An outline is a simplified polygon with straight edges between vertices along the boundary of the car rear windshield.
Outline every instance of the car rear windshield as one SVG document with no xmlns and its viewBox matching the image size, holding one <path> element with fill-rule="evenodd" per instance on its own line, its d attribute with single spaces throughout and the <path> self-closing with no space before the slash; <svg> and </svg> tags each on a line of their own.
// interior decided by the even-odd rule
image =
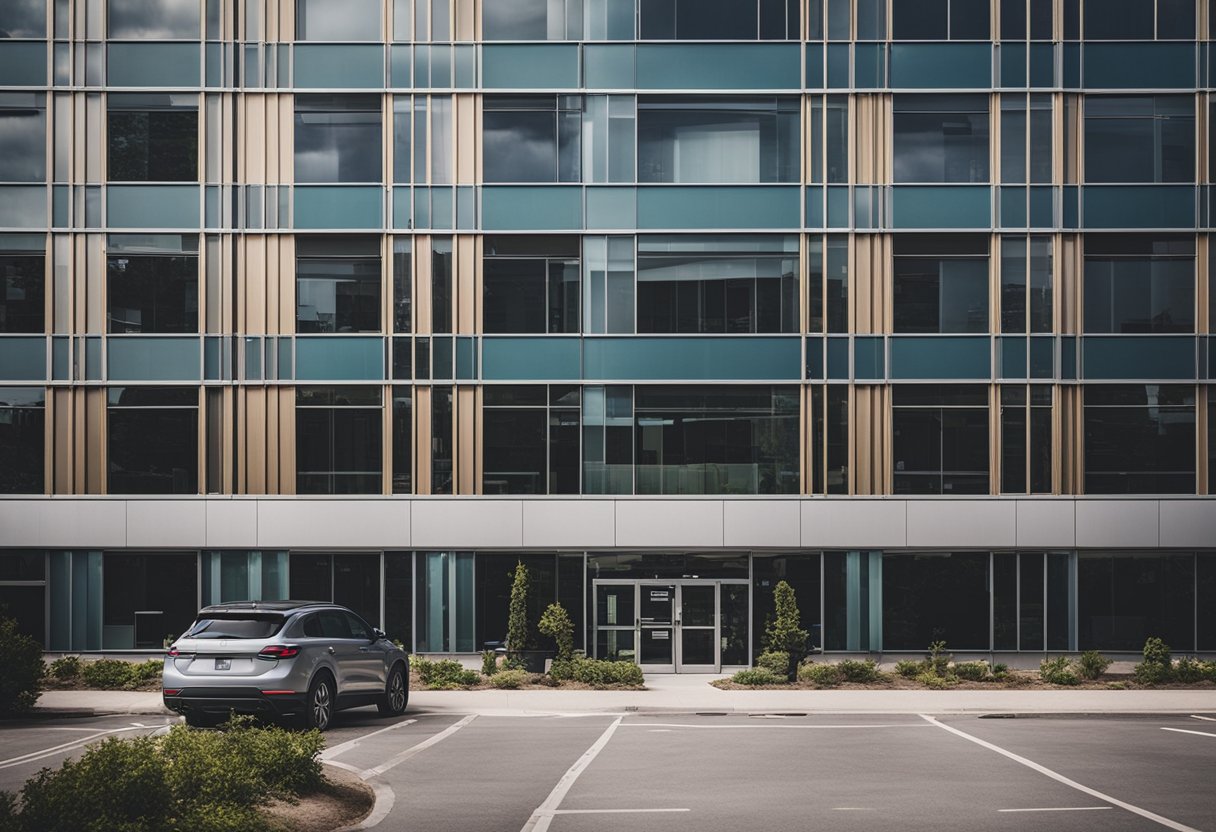
<svg viewBox="0 0 1216 832">
<path fill-rule="evenodd" d="M 183 637 L 201 639 L 265 639 L 277 633 L 284 623 L 284 617 L 276 615 L 260 615 L 242 614 L 240 615 L 217 615 L 197 620 Z"/>
</svg>

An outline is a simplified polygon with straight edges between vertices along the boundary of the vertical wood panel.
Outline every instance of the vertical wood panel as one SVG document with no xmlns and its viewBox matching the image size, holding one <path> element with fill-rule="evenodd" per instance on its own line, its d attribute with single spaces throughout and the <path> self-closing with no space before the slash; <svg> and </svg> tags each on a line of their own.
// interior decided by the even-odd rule
<svg viewBox="0 0 1216 832">
<path fill-rule="evenodd" d="M 433 332 L 431 311 L 432 303 L 431 281 L 432 269 L 431 237 L 427 235 L 417 235 L 414 240 L 414 301 L 413 306 L 414 332 L 421 335 L 428 335 Z"/>
<path fill-rule="evenodd" d="M 415 494 L 426 495 L 431 493 L 431 456 L 432 438 L 431 419 L 433 390 L 429 387 L 418 386 L 415 391 L 416 452 L 414 456 L 415 476 Z"/>
<path fill-rule="evenodd" d="M 48 397 L 48 404 L 52 404 L 50 416 L 52 433 L 49 445 L 52 457 L 51 493 L 60 494 L 76 494 L 75 464 L 78 446 L 76 442 L 76 410 L 74 401 L 77 391 L 65 388 L 52 388 Z"/>
<path fill-rule="evenodd" d="M 475 386 L 457 386 L 454 404 L 454 417 L 456 423 L 454 427 L 455 445 L 456 493 L 464 495 L 480 493 L 480 488 L 476 477 L 478 452 L 476 424 L 479 420 L 478 416 Z"/>
<path fill-rule="evenodd" d="M 476 238 L 468 235 L 457 235 L 454 240 L 454 257 L 455 263 L 454 286 L 456 321 L 455 332 L 463 334 L 476 333 L 477 305 L 476 279 L 477 275 Z"/>
<path fill-rule="evenodd" d="M 106 390 L 102 388 L 90 388 L 85 391 L 85 403 L 86 419 L 84 448 L 85 452 L 85 482 L 87 493 L 94 494 L 107 494 L 107 469 Z"/>
</svg>

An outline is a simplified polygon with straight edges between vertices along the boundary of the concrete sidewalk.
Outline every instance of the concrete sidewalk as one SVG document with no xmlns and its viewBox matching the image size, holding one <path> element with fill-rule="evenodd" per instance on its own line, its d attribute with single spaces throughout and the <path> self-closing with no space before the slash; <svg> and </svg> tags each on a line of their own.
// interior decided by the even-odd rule
<svg viewBox="0 0 1216 832">
<path fill-rule="evenodd" d="M 709 685 L 714 675 L 648 675 L 646 691 L 533 690 L 411 691 L 410 711 L 491 715 L 530 715 L 638 711 L 694 712 L 699 711 L 865 713 L 1036 713 L 1216 713 L 1216 690 L 959 690 L 955 691 L 861 690 L 765 690 L 723 691 Z M 46 715 L 75 713 L 104 714 L 167 714 L 158 692 L 96 691 L 44 691 L 36 709 Z"/>
</svg>

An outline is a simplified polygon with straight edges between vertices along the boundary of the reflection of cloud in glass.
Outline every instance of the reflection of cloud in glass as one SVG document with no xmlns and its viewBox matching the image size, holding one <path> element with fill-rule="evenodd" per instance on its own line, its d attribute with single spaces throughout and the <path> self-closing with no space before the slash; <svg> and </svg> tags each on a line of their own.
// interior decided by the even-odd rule
<svg viewBox="0 0 1216 832">
<path fill-rule="evenodd" d="M 368 41 L 380 39 L 380 21 L 381 9 L 379 0 L 301 0 L 298 6 L 298 29 L 297 36 L 300 40 L 319 41 Z"/>
<path fill-rule="evenodd" d="M 13 110 L 0 109 L 0 148 L 5 149 L 0 155 L 0 181 L 11 182 L 44 181 L 46 172 L 45 151 L 45 113 L 31 109 Z"/>
<path fill-rule="evenodd" d="M 486 113 L 483 131 L 484 176 L 487 182 L 557 182 L 557 167 L 554 116 L 549 113 L 518 113 Z"/>
<path fill-rule="evenodd" d="M 108 33 L 110 38 L 133 39 L 199 39 L 201 31 L 199 4 L 194 0 L 108 0 Z"/>
<path fill-rule="evenodd" d="M 504 0 L 490 0 L 482 6 L 484 36 L 486 40 L 545 40 L 548 36 L 547 16 L 546 12 L 547 0 L 515 0 L 511 2 Z"/>
<path fill-rule="evenodd" d="M 9 38 L 46 38 L 47 0 L 0 0 L 0 39 Z"/>
</svg>

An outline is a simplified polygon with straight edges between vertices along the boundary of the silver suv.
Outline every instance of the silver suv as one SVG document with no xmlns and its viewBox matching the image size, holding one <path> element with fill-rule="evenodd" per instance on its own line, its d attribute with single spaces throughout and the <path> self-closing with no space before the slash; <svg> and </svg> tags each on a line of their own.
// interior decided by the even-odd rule
<svg viewBox="0 0 1216 832">
<path fill-rule="evenodd" d="M 274 716 L 302 716 L 308 728 L 327 729 L 336 710 L 374 704 L 383 716 L 399 715 L 405 711 L 409 692 L 408 656 L 381 632 L 344 607 L 328 603 L 299 601 L 221 603 L 203 608 L 190 628 L 168 649 L 163 672 L 163 701 L 168 708 L 183 715 L 189 725 L 206 726 L 222 722 L 232 712 Z"/>
</svg>

